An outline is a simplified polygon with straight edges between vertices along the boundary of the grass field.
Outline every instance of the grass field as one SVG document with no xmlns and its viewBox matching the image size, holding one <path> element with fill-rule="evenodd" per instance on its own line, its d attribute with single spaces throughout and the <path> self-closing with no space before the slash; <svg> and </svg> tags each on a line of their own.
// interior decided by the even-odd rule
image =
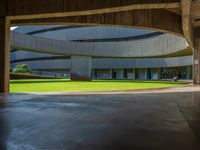
<svg viewBox="0 0 200 150">
<path fill-rule="evenodd" d="M 132 80 L 104 80 L 84 81 L 72 81 L 64 79 L 38 79 L 36 80 L 11 80 L 10 83 L 10 88 L 11 92 L 20 92 L 24 93 L 29 92 L 73 92 L 94 91 L 102 91 L 123 90 L 134 90 L 154 88 L 173 87 L 188 84 L 187 82 L 182 82 L 162 81 L 152 81 Z"/>
</svg>

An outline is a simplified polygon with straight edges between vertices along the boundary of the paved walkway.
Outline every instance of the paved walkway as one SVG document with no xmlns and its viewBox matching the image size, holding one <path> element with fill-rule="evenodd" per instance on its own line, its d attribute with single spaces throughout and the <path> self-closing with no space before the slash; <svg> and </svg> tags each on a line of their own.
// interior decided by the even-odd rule
<svg viewBox="0 0 200 150">
<path fill-rule="evenodd" d="M 43 95 L 35 94 L 14 94 L 7 97 L 0 96 L 0 100 L 8 103 L 1 103 L 0 114 L 0 149 L 17 150 L 134 150 L 196 150 L 200 149 L 199 137 L 200 133 L 200 88 L 193 86 L 179 88 L 173 89 L 152 91 L 134 94 L 133 92 L 125 93 L 109 93 L 111 94 L 100 93 L 79 95 L 67 94 Z"/>
</svg>

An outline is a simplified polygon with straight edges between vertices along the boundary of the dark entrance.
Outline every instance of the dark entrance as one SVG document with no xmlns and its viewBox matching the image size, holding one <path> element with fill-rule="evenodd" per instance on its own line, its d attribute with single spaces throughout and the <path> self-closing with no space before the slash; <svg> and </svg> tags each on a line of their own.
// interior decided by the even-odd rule
<svg viewBox="0 0 200 150">
<path fill-rule="evenodd" d="M 114 71 L 112 71 L 112 79 L 116 79 L 116 72 Z"/>
</svg>

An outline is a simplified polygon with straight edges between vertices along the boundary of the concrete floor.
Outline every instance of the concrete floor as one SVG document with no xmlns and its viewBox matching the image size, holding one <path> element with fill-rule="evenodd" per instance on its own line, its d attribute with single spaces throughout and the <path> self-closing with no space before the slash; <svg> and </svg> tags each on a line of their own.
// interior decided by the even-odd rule
<svg viewBox="0 0 200 150">
<path fill-rule="evenodd" d="M 71 95 L 48 95 L 26 94 L 15 94 L 8 97 L 0 97 L 0 101 L 8 101 L 0 106 L 0 150 L 200 150 L 200 144 L 198 139 L 200 136 L 200 92 L 183 92 L 142 93 L 132 94 L 101 94 Z"/>
</svg>

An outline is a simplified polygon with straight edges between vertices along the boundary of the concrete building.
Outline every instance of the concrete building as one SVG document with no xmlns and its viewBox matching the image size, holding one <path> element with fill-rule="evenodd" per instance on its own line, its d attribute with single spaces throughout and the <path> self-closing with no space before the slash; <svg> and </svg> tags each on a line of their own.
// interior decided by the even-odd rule
<svg viewBox="0 0 200 150">
<path fill-rule="evenodd" d="M 42 150 L 46 149 L 91 150 L 114 150 L 137 149 L 144 150 L 148 149 L 157 150 L 200 150 L 200 144 L 200 116 L 200 92 L 199 88 L 200 80 L 200 0 L 0 0 L 0 128 L 0 149 L 35 149 Z M 21 63 L 28 63 L 33 69 L 47 74 L 53 72 L 67 73 L 75 80 L 87 80 L 92 78 L 135 78 L 146 79 L 170 78 L 176 73 L 181 76 L 191 77 L 191 64 L 193 68 L 193 85 L 178 88 L 137 92 L 130 91 L 75 94 L 70 93 L 56 94 L 9 94 L 10 54 L 11 48 L 11 68 Z M 120 32 L 104 28 L 96 28 L 99 26 L 132 28 L 139 28 L 161 32 L 166 34 L 144 32 L 139 34 L 124 30 Z M 99 32 L 95 34 L 86 30 L 88 26 L 96 26 L 95 32 L 99 30 L 105 31 L 104 35 Z M 10 34 L 11 26 L 30 26 L 17 29 Z M 67 26 L 71 30 L 65 29 L 58 31 L 57 29 L 66 28 L 61 26 Z M 50 24 L 57 25 L 54 30 Z M 35 27 L 29 25 L 46 25 Z M 79 29 L 80 25 L 85 27 Z"/>
<path fill-rule="evenodd" d="M 137 29 L 110 27 L 80 26 L 67 26 L 55 25 L 53 26 L 22 26 L 15 29 L 12 34 L 11 67 L 12 68 L 19 64 L 28 64 L 33 69 L 33 73 L 48 76 L 58 76 L 71 78 L 73 80 L 109 79 L 140 79 L 144 80 L 149 79 L 153 80 L 164 79 L 172 79 L 175 74 L 180 79 L 192 79 L 192 65 L 193 63 L 192 50 L 184 39 L 174 35 L 161 33 L 159 32 L 141 29 Z"/>
<path fill-rule="evenodd" d="M 87 0 L 77 0 L 73 2 L 60 0 L 54 1 L 47 1 L 31 0 L 24 2 L 1 0 L 0 3 L 0 36 L 2 39 L 0 45 L 0 71 L 2 72 L 0 76 L 0 93 L 9 93 L 9 80 L 10 62 L 9 58 L 10 54 L 10 26 L 37 25 L 48 25 L 50 24 L 88 26 L 104 26 L 129 27 L 133 28 L 136 27 L 155 30 L 180 36 L 187 40 L 189 46 L 193 51 L 194 60 L 193 63 L 193 84 L 200 84 L 200 65 L 199 61 L 200 57 L 199 53 L 200 47 L 200 9 L 200 2 L 197 0 L 153 0 L 135 1 L 124 0 L 120 1 L 112 0 L 108 2 Z M 17 47 L 20 48 L 32 50 L 43 47 L 38 47 L 33 45 L 30 47 Z M 86 49 L 90 47 L 89 51 L 93 52 L 91 48 L 94 46 L 95 51 L 97 47 L 92 44 L 87 48 L 85 43 L 80 45 Z M 64 49 L 69 45 L 70 47 L 74 44 L 62 44 Z M 75 55 L 80 54 L 78 50 L 73 49 Z M 46 53 L 49 50 L 45 49 Z M 30 39 L 34 40 L 31 36 Z M 53 49 L 57 46 L 54 47 L 51 48 Z"/>
</svg>

